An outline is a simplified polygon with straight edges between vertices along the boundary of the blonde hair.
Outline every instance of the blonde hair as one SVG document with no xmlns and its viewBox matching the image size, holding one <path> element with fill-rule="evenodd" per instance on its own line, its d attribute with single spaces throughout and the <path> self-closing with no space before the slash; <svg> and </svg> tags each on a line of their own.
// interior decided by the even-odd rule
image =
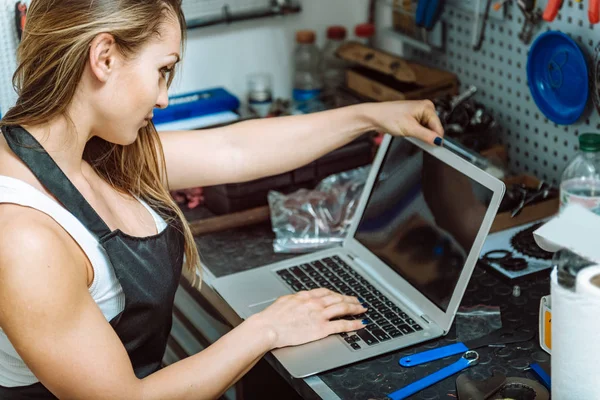
<svg viewBox="0 0 600 400">
<path fill-rule="evenodd" d="M 13 78 L 13 84 L 18 95 L 16 105 L 8 111 L 0 121 L 0 125 L 36 125 L 45 123 L 61 115 L 69 120 L 68 108 L 74 96 L 87 62 L 91 42 L 100 33 L 110 33 L 123 56 L 132 58 L 149 40 L 160 36 L 161 25 L 169 18 L 176 18 L 181 26 L 182 44 L 185 37 L 185 21 L 181 8 L 181 0 L 94 0 L 86 1 L 64 0 L 33 0 L 28 10 L 27 21 L 18 51 L 18 66 Z M 129 146 L 116 145 L 94 136 L 86 145 L 83 157 L 101 177 L 119 191 L 142 198 L 169 222 L 176 218 L 180 219 L 185 241 L 185 259 L 184 274 L 195 284 L 201 284 L 196 278 L 201 272 L 198 252 L 190 229 L 182 212 L 173 200 L 163 182 L 167 181 L 164 154 L 158 134 L 152 123 L 141 129 L 135 142 Z M 174 76 L 170 74 L 167 84 L 171 83 Z"/>
</svg>

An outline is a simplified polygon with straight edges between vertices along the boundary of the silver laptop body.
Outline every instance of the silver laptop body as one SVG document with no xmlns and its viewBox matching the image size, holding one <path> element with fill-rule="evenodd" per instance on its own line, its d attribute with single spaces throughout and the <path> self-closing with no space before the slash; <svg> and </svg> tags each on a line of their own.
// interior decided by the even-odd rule
<svg viewBox="0 0 600 400">
<path fill-rule="evenodd" d="M 264 309 L 279 297 L 297 291 L 289 281 L 303 282 L 305 289 L 321 285 L 317 280 L 327 279 L 329 285 L 335 285 L 327 275 L 338 277 L 340 269 L 347 278 L 338 278 L 368 303 L 370 312 L 377 306 L 378 324 L 363 331 L 362 340 L 367 333 L 372 334 L 366 341 L 335 335 L 303 345 L 273 350 L 273 354 L 292 376 L 301 378 L 439 337 L 446 334 L 450 328 L 505 190 L 503 183 L 444 148 L 431 146 L 413 139 L 396 138 L 386 135 L 374 160 L 350 229 L 343 245 L 304 255 L 214 280 L 214 288 L 239 316 L 245 318 Z"/>
</svg>

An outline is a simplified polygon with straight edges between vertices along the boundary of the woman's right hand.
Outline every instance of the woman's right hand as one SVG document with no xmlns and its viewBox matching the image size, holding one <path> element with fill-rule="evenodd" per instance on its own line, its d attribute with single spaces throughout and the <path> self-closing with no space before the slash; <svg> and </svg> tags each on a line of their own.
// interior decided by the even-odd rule
<svg viewBox="0 0 600 400">
<path fill-rule="evenodd" d="M 302 291 L 292 295 L 282 296 L 267 308 L 254 316 L 259 318 L 273 336 L 273 348 L 277 348 L 302 344 L 320 339 L 336 333 L 355 331 L 365 327 L 361 320 L 347 320 L 343 319 L 332 321 L 334 318 L 349 315 L 358 315 L 367 311 L 356 297 L 345 296 L 324 288 L 307 291 Z"/>
</svg>

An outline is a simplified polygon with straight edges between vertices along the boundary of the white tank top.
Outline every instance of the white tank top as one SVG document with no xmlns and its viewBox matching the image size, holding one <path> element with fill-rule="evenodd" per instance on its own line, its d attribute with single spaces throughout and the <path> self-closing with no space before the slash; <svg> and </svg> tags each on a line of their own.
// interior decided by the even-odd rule
<svg viewBox="0 0 600 400">
<path fill-rule="evenodd" d="M 0 175 L 0 203 L 10 203 L 29 207 L 41 211 L 55 220 L 78 244 L 83 250 L 91 263 L 94 273 L 93 281 L 88 290 L 108 322 L 124 310 L 125 300 L 122 288 L 116 277 L 108 256 L 93 234 L 74 216 L 53 199 L 26 182 L 10 177 Z M 24 363 L 0 327 L 0 386 L 8 387 L 27 386 L 38 382 L 38 380 Z M 158 232 L 162 231 L 167 225 L 165 221 L 142 200 L 138 199 L 151 214 L 155 222 Z"/>
</svg>

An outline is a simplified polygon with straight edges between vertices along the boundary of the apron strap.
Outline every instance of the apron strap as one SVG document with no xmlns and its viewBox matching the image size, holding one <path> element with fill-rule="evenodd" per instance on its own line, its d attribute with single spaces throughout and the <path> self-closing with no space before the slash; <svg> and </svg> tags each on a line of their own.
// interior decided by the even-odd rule
<svg viewBox="0 0 600 400">
<path fill-rule="evenodd" d="M 20 126 L 3 126 L 2 131 L 10 148 L 28 167 L 45 188 L 57 198 L 69 212 L 73 214 L 77 219 L 99 239 L 111 233 L 110 229 L 46 151 L 32 135 Z"/>
</svg>

